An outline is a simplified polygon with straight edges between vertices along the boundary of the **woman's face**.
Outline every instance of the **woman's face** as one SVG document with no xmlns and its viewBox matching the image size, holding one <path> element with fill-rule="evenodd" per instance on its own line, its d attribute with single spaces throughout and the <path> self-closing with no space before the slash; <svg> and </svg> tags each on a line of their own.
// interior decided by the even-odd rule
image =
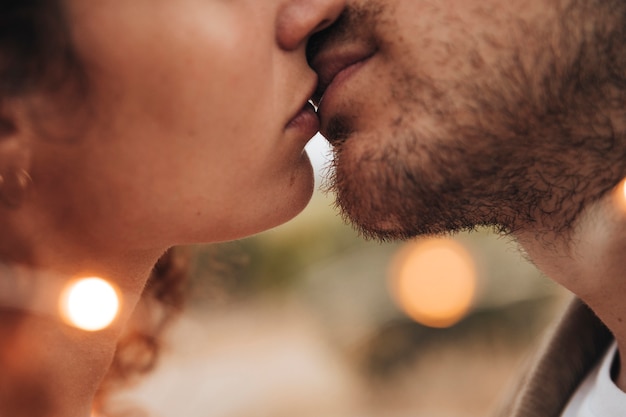
<svg viewBox="0 0 626 417">
<path fill-rule="evenodd" d="M 107 236 L 134 244 L 172 244 L 233 239 L 275 226 L 295 216 L 307 204 L 313 188 L 312 169 L 303 148 L 317 130 L 317 117 L 309 111 L 302 112 L 316 86 L 317 78 L 305 60 L 305 45 L 310 35 L 336 18 L 344 5 L 340 0 L 66 0 L 74 45 L 88 75 L 89 87 L 85 108 L 89 114 L 87 126 L 80 129 L 80 139 L 70 144 L 43 140 L 34 160 L 56 164 L 55 172 L 32 173 L 35 186 L 57 194 L 57 207 L 52 207 L 49 214 L 69 221 L 80 232 L 103 239 Z"/>
</svg>

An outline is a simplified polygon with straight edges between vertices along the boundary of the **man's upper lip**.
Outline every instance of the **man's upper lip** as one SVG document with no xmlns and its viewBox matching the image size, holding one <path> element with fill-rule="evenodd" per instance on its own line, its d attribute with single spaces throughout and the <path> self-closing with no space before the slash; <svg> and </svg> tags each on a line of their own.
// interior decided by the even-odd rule
<svg viewBox="0 0 626 417">
<path fill-rule="evenodd" d="M 325 49 L 317 53 L 310 63 L 311 67 L 316 71 L 319 77 L 319 82 L 318 87 L 313 97 L 313 101 L 317 104 L 319 104 L 326 90 L 340 72 L 347 68 L 372 56 L 375 52 L 372 47 L 365 45 L 349 45 Z"/>
</svg>

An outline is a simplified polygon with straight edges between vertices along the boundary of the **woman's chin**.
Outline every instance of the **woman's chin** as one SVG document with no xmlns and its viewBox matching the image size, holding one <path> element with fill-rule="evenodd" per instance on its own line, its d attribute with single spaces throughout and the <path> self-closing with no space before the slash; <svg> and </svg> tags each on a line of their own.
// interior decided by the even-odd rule
<svg viewBox="0 0 626 417">
<path fill-rule="evenodd" d="M 293 219 L 303 211 L 311 200 L 315 186 L 313 170 L 309 163 L 301 172 L 293 176 L 288 186 L 271 193 L 273 197 L 268 198 L 269 192 L 263 196 L 262 201 L 242 201 L 236 210 L 229 211 L 226 215 L 215 223 L 214 219 L 210 219 L 211 224 L 202 228 L 197 223 L 192 234 L 191 239 L 187 239 L 183 242 L 178 241 L 176 245 L 187 244 L 195 244 L 216 243 L 241 239 L 275 228 Z"/>
<path fill-rule="evenodd" d="M 259 222 L 251 227 L 256 230 L 239 237 L 244 237 L 277 227 L 291 220 L 300 214 L 307 206 L 312 198 L 315 186 L 314 175 L 312 167 L 308 164 L 306 174 L 300 173 L 297 178 L 294 178 L 287 190 L 277 195 L 271 204 L 264 210 L 259 209 L 258 212 L 265 211 L 265 216 L 255 215 Z"/>
</svg>

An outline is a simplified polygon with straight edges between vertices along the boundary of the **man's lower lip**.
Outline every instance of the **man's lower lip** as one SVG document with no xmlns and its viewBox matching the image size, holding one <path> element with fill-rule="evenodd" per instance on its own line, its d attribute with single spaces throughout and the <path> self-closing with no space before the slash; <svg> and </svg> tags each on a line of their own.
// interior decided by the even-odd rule
<svg viewBox="0 0 626 417">
<path fill-rule="evenodd" d="M 341 88 L 354 74 L 360 70 L 371 57 L 367 58 L 345 68 L 336 75 L 333 80 L 328 86 L 320 102 L 318 109 L 318 113 L 323 119 L 325 111 L 328 107 L 331 107 L 336 97 L 341 96 L 340 93 Z"/>
</svg>

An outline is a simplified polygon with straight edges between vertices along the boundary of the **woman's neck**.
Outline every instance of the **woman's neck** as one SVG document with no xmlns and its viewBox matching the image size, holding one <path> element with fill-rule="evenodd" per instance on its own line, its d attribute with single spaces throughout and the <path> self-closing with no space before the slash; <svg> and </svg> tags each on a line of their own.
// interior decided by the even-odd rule
<svg viewBox="0 0 626 417">
<path fill-rule="evenodd" d="M 0 270 L 0 287 L 3 291 L 0 301 L 0 370 L 0 415 L 21 415 L 55 417 L 89 417 L 93 398 L 112 360 L 120 334 L 140 297 L 151 270 L 163 251 L 146 251 L 138 254 L 110 255 L 105 257 L 103 251 L 97 256 L 90 256 L 85 249 L 71 255 L 67 249 L 51 246 L 44 250 L 32 251 L 32 264 L 3 264 Z M 103 330 L 93 332 L 81 330 L 63 321 L 58 306 L 62 291 L 69 282 L 86 276 L 96 276 L 114 284 L 119 289 L 120 309 L 117 317 L 111 325 Z M 12 297 L 3 290 L 13 291 Z"/>
</svg>

